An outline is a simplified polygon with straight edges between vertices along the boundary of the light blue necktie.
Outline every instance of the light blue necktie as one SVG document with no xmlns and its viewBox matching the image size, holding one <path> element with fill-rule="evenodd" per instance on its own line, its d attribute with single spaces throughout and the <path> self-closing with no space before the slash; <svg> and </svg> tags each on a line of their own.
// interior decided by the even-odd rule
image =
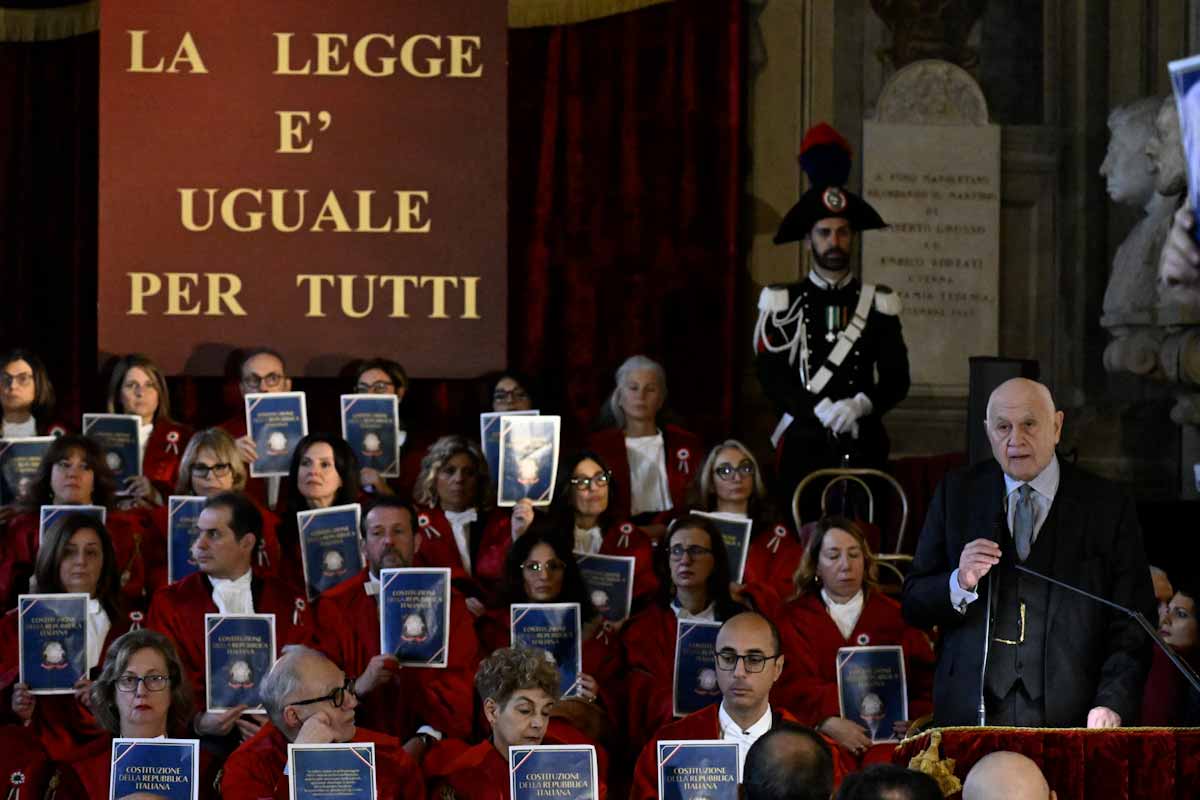
<svg viewBox="0 0 1200 800">
<path fill-rule="evenodd" d="M 1035 511 L 1033 501 L 1031 496 L 1034 491 L 1030 485 L 1024 484 L 1019 487 L 1014 516 L 1013 531 L 1017 553 L 1019 560 L 1023 562 L 1029 557 L 1033 540 Z"/>
</svg>

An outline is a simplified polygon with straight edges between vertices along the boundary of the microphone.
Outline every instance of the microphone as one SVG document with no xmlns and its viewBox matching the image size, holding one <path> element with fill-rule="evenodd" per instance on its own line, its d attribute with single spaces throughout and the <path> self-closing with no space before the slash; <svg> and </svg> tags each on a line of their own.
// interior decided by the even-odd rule
<svg viewBox="0 0 1200 800">
<path fill-rule="evenodd" d="M 988 595 L 985 619 L 983 655 L 980 673 L 979 698 L 977 710 L 979 727 L 986 726 L 986 701 L 985 697 L 986 671 L 991 641 L 990 628 L 995 609 L 996 600 L 995 581 L 992 575 L 999 569 L 1007 564 L 1016 564 L 1015 546 L 1007 529 L 1006 513 L 1002 510 L 994 517 L 991 539 L 999 545 L 1001 550 L 1000 562 L 994 566 L 985 577 L 988 582 Z"/>
<path fill-rule="evenodd" d="M 1200 694 L 1200 676 L 1162 639 L 1155 626 L 1151 624 L 1141 612 L 1126 607 L 1090 592 L 1014 562 L 1010 562 L 1016 570 L 1082 596 L 1118 611 L 1135 620 L 1145 632 L 1157 645 L 1190 684 L 1194 691 Z"/>
</svg>

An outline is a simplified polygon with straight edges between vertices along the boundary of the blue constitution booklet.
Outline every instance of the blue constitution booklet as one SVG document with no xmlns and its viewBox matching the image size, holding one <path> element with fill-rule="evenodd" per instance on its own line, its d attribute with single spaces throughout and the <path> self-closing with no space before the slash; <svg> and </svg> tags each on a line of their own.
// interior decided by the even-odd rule
<svg viewBox="0 0 1200 800">
<path fill-rule="evenodd" d="M 190 549 L 198 534 L 197 522 L 206 498 L 198 496 L 181 496 L 171 495 L 168 500 L 168 582 L 173 583 L 187 577 L 198 570 L 198 565 L 193 559 Z"/>
<path fill-rule="evenodd" d="M 105 460 L 116 478 L 118 490 L 123 490 L 126 479 L 142 474 L 142 457 L 140 433 L 142 421 L 138 415 L 86 413 L 83 416 L 82 434 L 95 442 L 104 453 Z"/>
<path fill-rule="evenodd" d="M 298 512 L 297 517 L 303 571 L 308 598 L 312 600 L 322 592 L 358 574 L 363 568 L 359 531 L 361 505 L 354 503 L 344 505 Z"/>
<path fill-rule="evenodd" d="M 582 669 L 582 641 L 580 607 L 578 603 L 554 603 L 550 604 L 513 604 L 510 609 L 512 647 L 536 648 L 545 651 L 557 668 L 560 679 L 560 694 L 564 697 L 574 695 L 578 689 L 578 677 Z"/>
<path fill-rule="evenodd" d="M 701 512 L 693 512 L 712 521 L 721 534 L 728 555 L 731 577 L 735 583 L 743 583 L 745 566 L 748 553 L 753 524 L 751 519 L 737 515 L 718 512 L 709 513 Z"/>
<path fill-rule="evenodd" d="M 72 694 L 75 682 L 88 674 L 88 595 L 84 593 L 60 594 L 24 594 L 19 596 L 18 605 L 19 682 L 29 685 L 32 694 Z"/>
<path fill-rule="evenodd" d="M 291 800 L 373 800 L 376 796 L 376 764 L 374 743 L 288 744 L 288 773 Z"/>
<path fill-rule="evenodd" d="M 676 717 L 682 717 L 721 700 L 721 691 L 717 681 L 715 658 L 715 642 L 721 623 L 716 622 L 679 620 L 675 650 L 673 685 L 673 712 Z"/>
<path fill-rule="evenodd" d="M 480 414 L 480 442 L 487 464 L 490 478 L 494 481 L 498 480 L 500 459 L 500 419 L 505 416 L 520 416 L 539 415 L 539 410 L 531 410 L 521 411 L 495 412 L 485 412 Z"/>
<path fill-rule="evenodd" d="M 738 800 L 738 788 L 740 781 L 738 743 L 729 741 L 711 740 L 659 740 L 657 744 L 658 796 L 661 800 Z"/>
<path fill-rule="evenodd" d="M 0 505 L 8 505 L 23 499 L 31 485 L 45 453 L 56 438 L 54 436 L 0 439 Z"/>
<path fill-rule="evenodd" d="M 842 717 L 862 725 L 873 742 L 898 742 L 899 738 L 894 734 L 893 723 L 908 719 L 907 694 L 903 651 L 901 646 L 841 647 L 836 655 L 839 708 Z"/>
<path fill-rule="evenodd" d="M 300 439 L 308 434 L 305 393 L 301 392 L 257 393 L 245 395 L 244 399 L 247 423 L 247 430 L 257 449 L 257 458 L 251 465 L 251 477 L 284 476 L 288 474 L 293 451 Z"/>
<path fill-rule="evenodd" d="M 596 749 L 590 745 L 539 745 L 535 746 L 513 746 L 509 748 L 510 794 L 512 800 L 600 800 Z"/>
<path fill-rule="evenodd" d="M 199 744 L 198 740 L 113 738 L 111 751 L 110 798 L 163 798 L 167 800 L 199 800 Z"/>
<path fill-rule="evenodd" d="M 587 554 L 576 552 L 575 557 L 592 603 L 607 620 L 617 622 L 628 618 L 632 602 L 636 561 L 635 557 L 597 554 Z"/>
<path fill-rule="evenodd" d="M 103 506 L 91 505 L 44 505 L 40 507 L 39 522 L 39 549 L 44 539 L 46 532 L 63 519 L 73 513 L 83 513 L 93 516 L 103 525 L 106 521 L 106 510 Z"/>
<path fill-rule="evenodd" d="M 402 666 L 444 668 L 448 662 L 450 619 L 450 568 L 401 568 L 380 570 L 380 637 L 382 653 L 396 656 Z"/>
<path fill-rule="evenodd" d="M 513 506 L 517 501 L 528 498 L 537 506 L 549 505 L 553 497 L 556 479 L 560 437 L 561 418 L 557 416 L 506 416 L 501 417 L 498 489 L 498 505 L 504 507 Z"/>
<path fill-rule="evenodd" d="M 342 435 L 356 455 L 360 468 L 374 469 L 383 477 L 399 477 L 401 439 L 399 426 L 398 399 L 397 395 L 350 394 L 340 396 Z"/>
<path fill-rule="evenodd" d="M 205 614 L 206 711 L 222 711 L 244 704 L 250 707 L 246 713 L 264 714 L 258 686 L 274 664 L 276 655 L 275 614 L 228 615 Z"/>
</svg>

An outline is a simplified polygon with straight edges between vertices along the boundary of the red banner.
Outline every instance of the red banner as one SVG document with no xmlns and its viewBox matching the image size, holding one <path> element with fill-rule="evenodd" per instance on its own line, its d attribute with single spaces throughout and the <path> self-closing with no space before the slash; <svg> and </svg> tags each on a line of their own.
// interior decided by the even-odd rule
<svg viewBox="0 0 1200 800">
<path fill-rule="evenodd" d="M 506 357 L 506 4 L 495 0 L 277 0 L 164 3 L 159 0 L 125 0 L 101 4 L 99 348 L 110 353 L 146 352 L 171 374 L 220 375 L 231 349 L 268 344 L 284 353 L 293 374 L 333 375 L 354 358 L 381 355 L 398 359 L 417 377 L 468 377 L 503 365 Z"/>
</svg>

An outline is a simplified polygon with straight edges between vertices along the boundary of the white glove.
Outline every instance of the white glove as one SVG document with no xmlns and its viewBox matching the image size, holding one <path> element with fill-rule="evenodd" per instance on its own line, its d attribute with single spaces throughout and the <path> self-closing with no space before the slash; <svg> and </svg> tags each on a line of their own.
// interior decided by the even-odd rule
<svg viewBox="0 0 1200 800">
<path fill-rule="evenodd" d="M 858 434 L 858 420 L 872 411 L 872 405 L 869 399 L 861 392 L 854 397 L 842 399 L 832 404 L 827 420 L 822 423 L 834 433 L 839 435 L 848 432 L 856 439 Z"/>
<path fill-rule="evenodd" d="M 828 428 L 830 423 L 830 418 L 834 407 L 833 403 L 827 396 L 814 406 L 814 414 L 824 427 Z"/>
</svg>

